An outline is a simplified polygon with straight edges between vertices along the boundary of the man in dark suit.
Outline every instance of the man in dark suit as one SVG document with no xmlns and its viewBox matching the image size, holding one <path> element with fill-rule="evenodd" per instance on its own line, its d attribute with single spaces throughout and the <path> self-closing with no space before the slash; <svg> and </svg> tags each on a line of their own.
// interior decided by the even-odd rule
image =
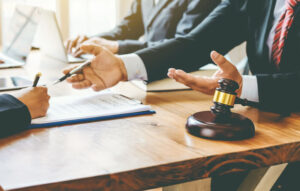
<svg viewBox="0 0 300 191">
<path fill-rule="evenodd" d="M 49 106 L 49 97 L 47 93 L 47 88 L 43 87 L 37 87 L 35 88 L 31 88 L 23 90 L 14 95 L 14 96 L 6 94 L 0 95 L 0 138 L 12 135 L 12 134 L 20 132 L 26 129 L 31 123 L 31 119 L 41 117 L 45 115 Z"/>
<path fill-rule="evenodd" d="M 87 68 L 80 74 L 68 79 L 75 89 L 91 87 L 95 90 L 101 90 L 112 86 L 121 81 L 136 79 L 151 81 L 163 78 L 169 69 L 168 76 L 203 93 L 212 94 L 218 85 L 217 81 L 221 78 L 228 78 L 236 81 L 241 85 L 237 95 L 259 103 L 261 108 L 278 112 L 286 112 L 299 111 L 300 105 L 299 99 L 300 95 L 299 87 L 300 81 L 300 66 L 299 62 L 300 56 L 300 0 L 224 0 L 202 23 L 186 36 L 176 38 L 154 47 L 142 50 L 130 55 L 115 56 L 102 47 L 91 44 L 84 44 L 81 48 L 96 55 L 91 66 Z M 245 41 L 247 42 L 247 54 L 251 71 L 254 76 L 241 76 L 233 65 L 220 54 L 225 54 L 233 48 Z M 210 77 L 194 76 L 173 68 L 182 68 L 189 72 L 196 70 L 201 66 L 211 61 L 212 59 L 220 68 L 214 76 Z M 284 184 L 284 188 L 289 185 L 298 185 L 300 181 L 296 180 L 292 184 L 281 179 L 277 182 Z M 223 190 L 235 190 L 229 189 L 223 184 L 219 184 Z M 290 177 L 286 175 L 291 173 L 287 170 L 284 177 Z M 292 181 L 288 178 L 284 180 Z"/>
<path fill-rule="evenodd" d="M 162 43 L 165 39 L 169 39 L 180 36 L 186 35 L 204 19 L 222 0 L 135 0 L 132 4 L 131 9 L 127 16 L 123 19 L 119 25 L 109 32 L 97 35 L 89 39 L 88 37 L 83 36 L 79 36 L 76 38 L 67 42 L 67 48 L 69 52 L 74 54 L 74 56 L 79 56 L 83 53 L 79 48 L 82 43 L 86 41 L 92 42 L 96 44 L 104 46 L 114 53 L 121 54 L 131 53 L 144 48 L 153 46 Z M 139 38 L 144 35 L 144 40 L 139 42 Z M 76 48 L 73 52 L 72 48 Z"/>
<path fill-rule="evenodd" d="M 152 81 L 163 78 L 167 72 L 169 68 L 182 68 L 189 72 L 197 70 L 199 67 L 211 61 L 210 54 L 211 50 L 216 50 L 222 54 L 225 54 L 233 48 L 243 42 L 247 41 L 247 52 L 250 68 L 254 76 L 240 76 L 233 65 L 225 60 L 222 55 L 215 52 L 212 55 L 214 60 L 218 65 L 224 67 L 214 77 L 210 78 L 194 77 L 172 69 L 168 75 L 178 80 L 181 76 L 181 82 L 190 86 L 196 84 L 198 85 L 192 87 L 206 93 L 212 93 L 217 85 L 217 80 L 223 77 L 232 78 L 238 81 L 242 86 L 239 93 L 243 98 L 247 98 L 252 101 L 258 101 L 262 108 L 274 111 L 287 112 L 299 109 L 300 103 L 298 97 L 300 97 L 300 92 L 297 87 L 300 81 L 300 64 L 298 64 L 300 44 L 300 22 L 296 21 L 300 19 L 300 7 L 297 2 L 292 8 L 288 7 L 285 0 L 225 0 L 199 25 L 192 31 L 188 35 L 169 40 L 160 45 L 139 51 L 135 54 L 118 56 L 112 55 L 100 46 L 94 46 L 94 44 L 86 44 L 82 46 L 82 49 L 88 52 L 98 54 L 90 68 L 86 68 L 94 71 L 93 75 L 84 73 L 69 80 L 75 88 L 84 88 L 92 86 L 96 90 L 100 90 L 114 85 L 118 82 L 124 80 L 138 79 Z M 293 10 L 292 14 L 282 17 L 288 10 Z M 284 22 L 285 28 L 282 28 L 280 22 Z M 278 54 L 281 60 L 278 63 Z M 286 26 L 290 22 L 290 27 Z M 177 76 L 173 75 L 176 71 Z M 293 19 L 289 18 L 293 15 Z"/>
</svg>

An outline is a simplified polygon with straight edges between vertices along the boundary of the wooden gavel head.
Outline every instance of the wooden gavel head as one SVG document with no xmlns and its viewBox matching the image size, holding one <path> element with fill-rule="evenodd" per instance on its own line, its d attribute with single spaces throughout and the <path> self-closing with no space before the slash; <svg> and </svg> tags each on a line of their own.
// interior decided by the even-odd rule
<svg viewBox="0 0 300 191">
<path fill-rule="evenodd" d="M 213 101 L 214 102 L 214 106 L 211 107 L 211 111 L 216 115 L 220 117 L 229 117 L 231 114 L 231 108 L 233 108 L 235 103 L 235 100 L 237 96 L 236 90 L 240 88 L 239 87 L 238 83 L 232 80 L 226 79 L 222 79 L 217 83 L 219 83 L 219 87 L 216 89 Z"/>
<path fill-rule="evenodd" d="M 236 90 L 239 89 L 238 83 L 232 80 L 228 79 L 220 79 L 219 82 L 219 86 L 216 90 L 213 100 L 214 105 L 212 106 L 210 111 L 199 112 L 189 117 L 187 121 L 186 127 L 189 133 L 196 136 L 204 138 L 220 140 L 237 140 L 246 139 L 255 136 L 255 128 L 253 122 L 249 119 L 239 114 L 233 113 L 232 114 L 231 109 L 233 108 L 237 98 Z"/>
</svg>

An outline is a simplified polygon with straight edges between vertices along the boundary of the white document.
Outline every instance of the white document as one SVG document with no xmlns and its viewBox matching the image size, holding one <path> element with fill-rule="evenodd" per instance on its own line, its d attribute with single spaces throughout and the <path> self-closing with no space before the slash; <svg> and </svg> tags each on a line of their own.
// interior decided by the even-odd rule
<svg viewBox="0 0 300 191">
<path fill-rule="evenodd" d="M 32 125 L 38 124 L 53 123 L 58 122 L 92 118 L 109 116 L 134 113 L 146 111 L 150 111 L 151 107 L 147 105 L 144 105 L 140 102 L 115 93 L 109 92 L 105 92 L 103 93 L 95 94 L 87 96 L 76 96 L 56 97 L 50 99 L 50 107 L 46 116 L 44 117 L 32 120 Z"/>
</svg>

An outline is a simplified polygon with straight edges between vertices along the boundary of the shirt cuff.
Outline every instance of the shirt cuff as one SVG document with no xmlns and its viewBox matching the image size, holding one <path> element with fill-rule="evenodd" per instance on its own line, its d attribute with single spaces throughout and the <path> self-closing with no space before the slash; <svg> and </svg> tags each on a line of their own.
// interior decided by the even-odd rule
<svg viewBox="0 0 300 191">
<path fill-rule="evenodd" d="M 246 99 L 250 101 L 257 102 L 259 102 L 258 86 L 257 82 L 257 78 L 256 76 L 252 76 L 244 75 L 243 78 L 243 85 L 241 97 L 242 99 Z"/>
<path fill-rule="evenodd" d="M 128 54 L 119 56 L 123 61 L 123 62 L 127 71 L 128 76 L 128 80 L 138 80 L 136 79 L 147 81 L 148 79 L 147 72 L 144 63 L 140 57 L 138 55 L 134 54 Z"/>
</svg>

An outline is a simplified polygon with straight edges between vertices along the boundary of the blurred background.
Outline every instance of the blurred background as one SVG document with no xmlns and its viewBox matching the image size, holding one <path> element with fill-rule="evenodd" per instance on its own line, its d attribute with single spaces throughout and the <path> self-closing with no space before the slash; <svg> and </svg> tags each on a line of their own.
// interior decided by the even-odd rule
<svg viewBox="0 0 300 191">
<path fill-rule="evenodd" d="M 89 35 L 98 33 L 106 31 L 114 27 L 123 16 L 127 13 L 130 6 L 132 0 L 0 0 L 0 44 L 6 36 L 5 28 L 7 28 L 9 20 L 13 13 L 16 4 L 23 4 L 32 5 L 48 9 L 55 10 L 59 24 L 61 28 L 62 34 L 65 41 L 69 37 L 73 37 L 79 34 L 85 34 Z"/>
</svg>

